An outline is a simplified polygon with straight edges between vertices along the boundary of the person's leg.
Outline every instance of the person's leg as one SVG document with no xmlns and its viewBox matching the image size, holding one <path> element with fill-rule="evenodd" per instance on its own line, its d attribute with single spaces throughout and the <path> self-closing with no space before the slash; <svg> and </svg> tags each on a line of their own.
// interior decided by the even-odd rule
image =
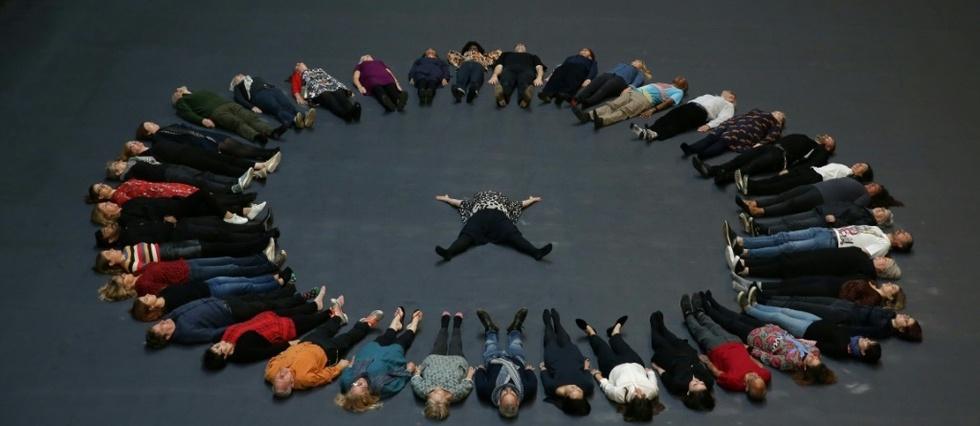
<svg viewBox="0 0 980 426">
<path fill-rule="evenodd" d="M 522 363 L 527 364 L 526 351 L 525 353 L 523 342 L 523 333 L 519 330 L 513 330 L 507 333 L 509 340 L 507 352 L 513 357 L 519 359 Z"/>
<path fill-rule="evenodd" d="M 396 108 L 394 99 L 390 98 L 382 86 L 377 86 L 372 88 L 370 92 L 374 98 L 378 100 L 378 101 L 384 108 L 388 112 L 393 112 Z"/>
<path fill-rule="evenodd" d="M 737 168 L 744 174 L 751 175 L 762 173 L 780 172 L 785 164 L 784 152 L 780 149 L 774 146 L 768 146 L 746 163 Z"/>
<path fill-rule="evenodd" d="M 448 355 L 461 356 L 465 358 L 463 348 L 461 322 L 462 317 L 453 317 L 454 324 L 448 349 Z"/>
<path fill-rule="evenodd" d="M 740 341 L 737 337 L 733 335 L 716 323 L 703 311 L 694 312 L 694 315 L 702 326 L 710 330 L 711 333 L 720 338 L 725 342 L 736 341 Z"/>
<path fill-rule="evenodd" d="M 766 296 L 792 296 L 815 297 L 838 297 L 843 279 L 835 277 L 825 277 L 817 276 L 815 277 L 802 277 L 784 280 L 777 282 L 767 282 L 762 287 L 762 294 Z"/>
<path fill-rule="evenodd" d="M 828 298 L 830 299 L 812 297 L 786 296 L 768 296 L 764 294 L 760 296 L 759 302 L 768 306 L 786 308 L 800 313 L 795 315 L 806 314 L 810 314 L 818 318 L 828 320 L 835 322 L 846 322 L 849 318 L 851 309 L 834 304 L 838 299 Z M 806 315 L 801 316 L 807 319 Z"/>
<path fill-rule="evenodd" d="M 278 92 L 278 89 L 265 89 L 252 92 L 252 97 L 251 102 L 262 110 L 262 112 L 271 116 L 275 117 L 280 124 L 287 127 L 292 126 L 295 114 L 289 115 L 288 111 L 281 106 L 275 96 L 274 92 Z"/>
<path fill-rule="evenodd" d="M 610 346 L 597 335 L 588 336 L 588 341 L 591 348 L 597 359 L 599 369 L 605 377 L 608 377 L 609 373 L 618 363 L 618 358 L 613 351 Z"/>
<path fill-rule="evenodd" d="M 291 316 L 297 336 L 300 336 L 326 322 L 333 317 L 329 309 L 324 309 L 322 311 L 310 314 L 301 313 Z"/>
<path fill-rule="evenodd" d="M 189 167 L 177 165 L 171 165 L 163 169 L 163 181 L 168 182 L 185 183 L 210 192 L 219 193 L 224 193 L 229 192 L 232 186 L 237 184 L 237 180 L 231 177 L 222 176 L 207 172 L 197 170 Z"/>
<path fill-rule="evenodd" d="M 406 354 L 414 341 L 416 334 L 414 331 L 406 329 L 399 334 L 395 339 L 395 343 L 403 348 Z"/>
<path fill-rule="evenodd" d="M 270 125 L 261 119 L 259 115 L 235 103 L 231 103 L 232 107 L 232 111 L 244 124 L 260 134 L 265 135 L 271 135 L 275 129 Z"/>
<path fill-rule="evenodd" d="M 435 341 L 431 350 L 429 354 L 440 355 L 448 355 L 448 324 L 445 326 L 441 326 L 437 334 Z"/>
<path fill-rule="evenodd" d="M 629 345 L 622 336 L 622 334 L 617 334 L 610 337 L 609 342 L 610 347 L 617 355 L 621 363 L 624 362 L 630 362 L 645 365 L 645 363 L 641 357 Z"/>
<path fill-rule="evenodd" d="M 295 117 L 300 111 L 290 98 L 285 95 L 280 89 L 268 89 L 272 92 L 280 112 L 278 112 L 284 116 L 288 115 L 291 125 Z"/>
<path fill-rule="evenodd" d="M 708 149 L 719 140 L 719 136 L 713 133 L 709 133 L 693 144 L 681 144 L 682 149 L 686 155 L 699 155 Z"/>
<path fill-rule="evenodd" d="M 808 186 L 806 187 L 798 187 L 775 195 L 770 197 L 766 197 L 756 198 L 755 200 L 758 206 L 764 208 L 773 205 L 786 202 L 795 197 L 810 191 L 813 188 Z"/>
<path fill-rule="evenodd" d="M 270 275 L 264 275 L 255 277 L 214 277 L 205 281 L 210 291 L 212 297 L 222 298 L 245 294 L 255 294 L 268 292 L 278 289 L 279 285 L 274 276 Z"/>
<path fill-rule="evenodd" d="M 391 328 L 387 328 L 382 335 L 378 336 L 375 340 L 375 342 L 382 346 L 386 346 L 390 345 L 394 343 L 397 337 L 397 331 Z"/>
<path fill-rule="evenodd" d="M 614 98 L 609 100 L 595 108 L 593 112 L 597 117 L 603 118 L 624 107 L 630 102 L 630 93 L 622 93 Z"/>
<path fill-rule="evenodd" d="M 534 88 L 533 83 L 537 73 L 532 69 L 527 69 L 519 72 L 516 77 L 516 89 L 520 98 L 526 102 L 531 102 L 531 94 Z"/>
<path fill-rule="evenodd" d="M 350 121 L 352 105 L 349 108 L 350 103 L 347 96 L 343 95 L 343 91 L 338 90 L 331 92 L 326 92 L 322 93 L 315 98 L 316 103 L 329 111 L 336 116 L 346 121 Z"/>
<path fill-rule="evenodd" d="M 717 138 L 714 142 L 699 153 L 699 157 L 703 160 L 719 156 L 728 152 L 729 142 L 727 139 L 721 138 Z"/>
<path fill-rule="evenodd" d="M 246 256 L 259 253 L 268 245 L 269 239 L 259 235 L 255 235 L 249 241 L 233 242 L 200 241 L 200 246 L 201 250 L 200 257 L 235 256 Z"/>
<path fill-rule="evenodd" d="M 256 255 L 243 258 L 210 258 L 213 259 L 235 259 L 237 260 L 252 259 L 251 263 L 243 264 L 237 264 L 233 263 L 202 266 L 191 266 L 193 262 L 204 259 L 187 259 L 190 272 L 189 277 L 190 281 L 200 281 L 219 276 L 248 277 L 253 277 L 276 272 L 277 267 L 266 259 L 263 255 Z"/>
<path fill-rule="evenodd" d="M 542 250 L 536 247 L 523 237 L 522 233 L 516 232 L 517 233 L 512 233 L 505 239 L 505 244 L 539 261 L 543 257 Z"/>
<path fill-rule="evenodd" d="M 782 175 L 778 175 L 763 179 L 756 179 L 750 180 L 746 191 L 751 195 L 775 195 L 790 190 L 794 188 L 816 183 L 822 181 L 822 177 L 810 167 L 803 169 L 792 169 L 787 173 Z"/>
<path fill-rule="evenodd" d="M 742 341 L 746 341 L 750 332 L 756 328 L 760 327 L 764 324 L 753 318 L 738 314 L 718 304 L 712 299 L 706 299 L 705 312 L 712 320 L 726 330 L 742 339 Z"/>
<path fill-rule="evenodd" d="M 339 317 L 331 317 L 322 324 L 311 331 L 309 335 L 302 339 L 304 341 L 312 342 L 324 347 L 326 343 L 335 339 L 335 337 L 342 326 L 342 319 Z M 300 335 L 299 330 L 297 326 L 297 335 Z"/>
<path fill-rule="evenodd" d="M 365 337 L 370 332 L 371 328 L 366 322 L 358 321 L 350 330 L 345 333 L 324 340 L 323 343 L 315 342 L 322 347 L 332 349 L 326 353 L 331 361 L 336 361 L 345 356 L 348 351 Z M 327 324 L 334 322 L 333 318 Z M 310 338 L 304 340 L 313 341 Z M 336 323 L 340 323 L 339 318 Z"/>
<path fill-rule="evenodd" d="M 221 154 L 249 160 L 260 161 L 264 161 L 270 158 L 280 151 L 273 149 L 266 149 L 237 141 L 231 138 L 227 138 L 218 143 L 218 149 Z"/>
<path fill-rule="evenodd" d="M 566 67 L 557 67 L 554 71 L 546 83 L 541 89 L 540 93 L 551 98 L 560 91 L 562 90 L 565 83 L 566 75 Z"/>
<path fill-rule="evenodd" d="M 619 76 L 612 75 L 611 77 L 603 82 L 591 96 L 583 98 L 581 103 L 583 109 L 597 104 L 606 99 L 614 97 L 621 94 L 621 92 L 627 88 L 628 84 Z"/>
<path fill-rule="evenodd" d="M 808 320 L 794 317 L 776 308 L 771 309 L 767 306 L 759 304 L 746 306 L 745 312 L 752 317 L 765 322 L 775 324 L 786 330 L 791 334 L 798 337 L 803 336 L 806 330 L 814 320 Z"/>
<path fill-rule="evenodd" d="M 235 133 L 251 141 L 255 141 L 259 133 L 254 129 L 249 126 L 237 116 L 232 107 L 238 104 L 228 103 L 215 108 L 210 118 L 217 126 Z"/>
<path fill-rule="evenodd" d="M 505 68 L 498 78 L 505 101 L 509 102 L 514 91 L 517 87 L 518 81 L 518 74 L 511 68 Z"/>
<path fill-rule="evenodd" d="M 232 177 L 237 177 L 243 174 L 254 165 L 254 162 L 231 156 L 223 155 L 219 153 L 197 149 L 189 149 L 184 152 L 179 161 L 183 164 L 196 169 L 204 171 L 209 171 L 221 175 Z"/>
<path fill-rule="evenodd" d="M 584 109 L 589 107 L 594 104 L 587 104 L 586 100 L 591 98 L 599 89 L 604 83 L 614 76 L 613 74 L 605 73 L 599 75 L 586 86 L 580 89 L 572 98 Z"/>
<path fill-rule="evenodd" d="M 570 336 L 561 324 L 560 317 L 557 311 L 553 310 L 551 315 L 559 346 L 564 346 L 572 344 Z"/>
<path fill-rule="evenodd" d="M 663 116 L 659 118 L 648 128 L 657 132 L 657 140 L 665 140 L 684 132 L 696 129 L 707 121 L 707 114 L 705 110 L 697 104 L 689 102 L 671 109 Z"/>
<path fill-rule="evenodd" d="M 445 249 L 443 257 L 449 259 L 450 259 L 462 253 L 474 245 L 474 241 L 472 237 L 462 233 L 460 233 L 455 241 L 451 244 L 449 248 Z"/>
<path fill-rule="evenodd" d="M 381 87 L 388 97 L 396 102 L 396 108 L 403 91 L 398 90 L 397 85 L 392 83 Z"/>
<path fill-rule="evenodd" d="M 485 332 L 484 349 L 482 356 L 484 363 L 488 362 L 495 357 L 500 354 L 498 347 L 498 331 L 492 330 L 488 330 Z"/>
<path fill-rule="evenodd" d="M 714 333 L 712 329 L 704 326 L 694 314 L 684 316 L 684 321 L 690 333 L 701 349 L 703 353 L 708 353 L 716 347 L 726 342 L 722 337 Z"/>
<path fill-rule="evenodd" d="M 544 346 L 546 349 L 549 347 L 558 345 L 557 336 L 552 316 L 550 311 L 545 310 L 543 314 L 544 332 L 543 338 Z"/>
<path fill-rule="evenodd" d="M 796 213 L 812 209 L 823 203 L 823 198 L 819 191 L 814 187 L 806 185 L 800 193 L 787 199 L 783 202 L 764 207 L 764 212 L 763 216 L 782 216 L 793 213 Z"/>
<path fill-rule="evenodd" d="M 766 150 L 773 149 L 777 150 L 779 149 L 769 146 L 757 148 L 738 154 L 728 161 L 709 168 L 717 179 L 718 176 L 730 177 L 736 169 L 742 169 L 746 164 L 750 163 L 759 157 L 765 155 Z"/>
<path fill-rule="evenodd" d="M 638 116 L 641 112 L 651 107 L 649 100 L 640 92 L 631 90 L 626 93 L 627 101 L 623 106 L 606 114 L 596 114 L 602 121 L 603 125 L 608 125 L 616 123 L 632 117 Z"/>
</svg>

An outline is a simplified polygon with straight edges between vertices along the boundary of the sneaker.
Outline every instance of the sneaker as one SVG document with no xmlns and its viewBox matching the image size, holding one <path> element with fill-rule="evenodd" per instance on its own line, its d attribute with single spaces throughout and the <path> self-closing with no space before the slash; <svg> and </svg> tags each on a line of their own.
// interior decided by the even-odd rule
<svg viewBox="0 0 980 426">
<path fill-rule="evenodd" d="M 282 267 L 285 263 L 287 259 L 287 252 L 284 250 L 280 250 L 280 251 L 274 258 L 272 262 L 279 268 L 283 268 Z"/>
<path fill-rule="evenodd" d="M 270 237 L 269 239 L 269 243 L 263 251 L 263 253 L 270 262 L 274 261 L 275 257 L 275 239 Z"/>
<path fill-rule="evenodd" d="M 752 219 L 748 214 L 744 212 L 739 212 L 738 216 L 743 227 L 744 232 L 748 234 L 752 234 L 753 227 Z"/>
<path fill-rule="evenodd" d="M 706 178 L 711 177 L 710 171 L 705 164 L 702 159 L 698 156 L 692 156 L 692 165 L 702 178 Z"/>
<path fill-rule="evenodd" d="M 452 94 L 456 103 L 460 103 L 462 99 L 466 94 L 466 93 L 462 88 L 458 87 L 454 87 L 452 90 Z"/>
<path fill-rule="evenodd" d="M 640 126 L 635 123 L 631 122 L 629 126 L 630 130 L 634 135 L 636 138 L 641 139 L 645 139 L 645 137 L 646 129 L 641 126 Z"/>
<path fill-rule="evenodd" d="M 749 305 L 747 292 L 743 291 L 739 291 L 737 294 L 736 299 L 737 303 L 742 311 L 744 312 L 746 307 Z"/>
<path fill-rule="evenodd" d="M 263 179 L 267 178 L 268 174 L 267 168 L 263 167 L 263 168 L 258 170 L 254 169 L 251 169 L 251 173 L 254 178 Z"/>
<path fill-rule="evenodd" d="M 504 108 L 507 104 L 507 100 L 504 95 L 503 89 L 499 83 L 494 86 L 495 97 L 495 101 L 498 108 Z"/>
<path fill-rule="evenodd" d="M 693 314 L 693 307 L 690 300 L 690 296 L 687 294 L 683 294 L 680 301 L 680 305 L 683 316 L 686 317 L 689 315 Z"/>
<path fill-rule="evenodd" d="M 232 185 L 230 189 L 233 194 L 241 194 L 244 190 L 241 186 L 241 185 L 237 183 L 233 185 Z"/>
<path fill-rule="evenodd" d="M 733 247 L 737 246 L 737 239 L 738 237 L 736 233 L 732 230 L 730 225 L 727 220 L 723 220 L 723 231 L 727 246 Z"/>
<path fill-rule="evenodd" d="M 734 253 L 731 246 L 725 246 L 725 259 L 727 264 L 731 270 L 735 270 L 735 266 L 739 259 Z"/>
<path fill-rule="evenodd" d="M 579 106 L 571 107 L 571 110 L 578 120 L 583 124 L 592 120 L 591 115 L 583 111 Z"/>
<path fill-rule="evenodd" d="M 316 108 L 310 108 L 306 113 L 303 119 L 303 124 L 304 128 L 313 128 L 315 123 L 316 115 Z"/>
<path fill-rule="evenodd" d="M 733 290 L 737 292 L 743 292 L 748 290 L 748 287 L 741 282 L 737 280 L 733 280 L 731 281 Z"/>
<path fill-rule="evenodd" d="M 384 312 L 380 310 L 375 310 L 365 317 L 361 319 L 361 322 L 365 322 L 370 328 L 376 328 L 377 326 L 384 317 Z"/>
<path fill-rule="evenodd" d="M 754 305 L 757 303 L 757 299 L 759 294 L 759 288 L 753 284 L 749 289 L 747 295 L 747 301 L 749 305 Z"/>
<path fill-rule="evenodd" d="M 470 89 L 466 94 L 466 101 L 468 104 L 472 104 L 474 100 L 478 95 L 479 91 L 475 89 Z"/>
<path fill-rule="evenodd" d="M 652 142 L 656 141 L 659 135 L 656 131 L 654 131 L 651 129 L 645 129 L 644 135 L 643 139 L 648 142 Z"/>
<path fill-rule="evenodd" d="M 750 181 L 748 175 L 742 175 L 742 178 L 740 182 L 737 181 L 737 183 L 740 183 L 742 188 L 740 192 L 744 195 L 749 195 L 749 185 Z"/>
<path fill-rule="evenodd" d="M 229 218 L 224 219 L 224 222 L 232 224 L 240 225 L 244 224 L 248 222 L 248 219 L 245 218 L 236 214 L 231 214 L 233 215 Z"/>
<path fill-rule="evenodd" d="M 282 151 L 278 152 L 267 160 L 265 169 L 270 173 L 274 173 L 277 169 L 279 164 L 281 163 L 282 157 Z"/>
<path fill-rule="evenodd" d="M 295 127 L 295 128 L 300 129 L 304 128 L 304 117 L 302 113 L 301 112 L 297 112 L 294 117 L 293 123 Z"/>
<path fill-rule="evenodd" d="M 734 178 L 734 183 L 738 192 L 744 195 L 746 195 L 744 191 L 742 177 L 743 177 L 742 173 L 740 169 L 736 169 L 733 174 Z"/>
<path fill-rule="evenodd" d="M 737 282 L 740 287 L 744 287 L 746 291 L 751 286 L 757 283 L 757 282 L 746 278 L 739 275 L 731 271 L 730 275 L 733 281 Z"/>
<path fill-rule="evenodd" d="M 249 211 L 245 216 L 250 220 L 255 219 L 265 208 L 268 202 L 263 202 L 258 204 L 251 204 Z"/>
</svg>

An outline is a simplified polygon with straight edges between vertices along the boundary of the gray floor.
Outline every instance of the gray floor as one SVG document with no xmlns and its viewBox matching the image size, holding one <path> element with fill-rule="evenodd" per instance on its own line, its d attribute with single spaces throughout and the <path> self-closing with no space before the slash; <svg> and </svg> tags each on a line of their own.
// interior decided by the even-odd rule
<svg viewBox="0 0 980 426">
<path fill-rule="evenodd" d="M 802 388 L 777 372 L 767 404 L 754 407 L 744 396 L 717 391 L 718 407 L 709 414 L 691 413 L 674 396 L 663 396 L 668 409 L 654 421 L 663 424 L 976 424 L 978 380 L 972 361 L 980 347 L 974 305 L 980 292 L 974 282 L 978 209 L 974 165 L 978 157 L 978 2 L 722 2 L 490 2 L 238 2 L 84 2 L 8 1 L 0 3 L 0 137 L 7 151 L 0 169 L 6 296 L 0 299 L 0 333 L 3 337 L 0 414 L 4 424 L 370 424 L 422 423 L 421 407 L 406 390 L 375 412 L 354 417 L 331 405 L 336 385 L 303 393 L 282 404 L 272 401 L 257 364 L 207 375 L 200 370 L 201 346 L 146 353 L 140 344 L 145 326 L 129 319 L 127 305 L 98 302 L 94 291 L 103 279 L 90 271 L 93 253 L 87 206 L 80 201 L 87 185 L 102 178 L 102 163 L 115 154 L 140 120 L 176 121 L 167 96 L 179 84 L 222 91 L 233 73 L 243 71 L 280 82 L 298 59 L 346 77 L 361 53 L 372 52 L 404 76 L 412 60 L 430 45 L 442 52 L 475 38 L 488 47 L 508 47 L 520 39 L 552 66 L 584 45 L 594 48 L 603 69 L 637 56 L 645 59 L 660 81 L 682 72 L 690 79 L 693 95 L 736 89 L 741 111 L 756 107 L 785 110 L 791 132 L 834 134 L 839 142 L 838 161 L 872 161 L 878 178 L 909 206 L 897 211 L 897 222 L 918 236 L 914 254 L 899 257 L 911 312 L 927 330 L 924 344 L 889 341 L 880 367 L 832 362 L 841 382 L 825 388 Z M 531 307 L 528 334 L 530 359 L 541 360 L 540 309 L 555 306 L 568 320 L 581 315 L 600 325 L 628 313 L 627 338 L 645 358 L 650 355 L 646 318 L 653 309 L 665 309 L 671 328 L 681 331 L 677 300 L 683 292 L 707 288 L 729 299 L 719 224 L 734 217 L 732 195 L 696 178 L 675 145 L 696 135 L 650 146 L 629 139 L 625 124 L 595 133 L 552 106 L 494 111 L 487 90 L 474 106 L 455 106 L 443 90 L 432 108 L 382 116 L 379 105 L 366 99 L 363 123 L 350 127 L 323 113 L 315 131 L 287 136 L 284 166 L 259 193 L 271 203 L 302 287 L 328 282 L 331 294 L 345 293 L 351 314 L 403 304 L 424 309 L 429 315 L 409 358 L 420 361 L 434 338 L 438 312 L 445 308 L 467 311 L 466 351 L 475 360 L 481 344 L 473 311 L 484 306 L 503 320 L 519 305 Z M 442 192 L 462 196 L 486 188 L 545 198 L 523 217 L 521 226 L 532 241 L 555 243 L 555 251 L 543 264 L 498 247 L 484 247 L 439 266 L 432 246 L 449 242 L 460 227 L 455 212 L 431 199 Z M 520 423 L 621 422 L 613 408 L 596 394 L 591 417 L 571 420 L 540 400 L 521 412 Z M 454 424 L 497 424 L 496 413 L 471 396 L 448 420 Z"/>
</svg>

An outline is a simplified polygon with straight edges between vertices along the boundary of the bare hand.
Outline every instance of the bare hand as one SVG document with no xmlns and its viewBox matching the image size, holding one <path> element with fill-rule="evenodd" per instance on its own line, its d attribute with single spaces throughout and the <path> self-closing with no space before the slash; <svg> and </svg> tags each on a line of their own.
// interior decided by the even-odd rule
<svg viewBox="0 0 980 426">
<path fill-rule="evenodd" d="M 495 76 L 493 76 L 486 82 L 492 86 L 494 86 L 498 84 L 498 78 Z"/>
<path fill-rule="evenodd" d="M 654 112 L 651 108 L 650 110 L 647 110 L 641 113 L 640 116 L 644 118 L 648 118 L 652 116 Z"/>
<path fill-rule="evenodd" d="M 586 79 L 581 85 L 581 87 L 585 87 L 589 85 L 591 82 L 591 80 L 590 79 Z"/>
<path fill-rule="evenodd" d="M 261 114 L 262 112 L 263 111 L 259 108 L 255 106 L 254 106 L 250 109 L 254 112 L 258 114 Z"/>
<path fill-rule="evenodd" d="M 534 86 L 539 87 L 543 85 L 544 83 L 542 79 L 538 78 L 533 81 Z"/>
<path fill-rule="evenodd" d="M 468 368 L 466 373 L 466 377 L 472 379 L 475 373 L 475 370 L 472 366 Z"/>
<path fill-rule="evenodd" d="M 304 106 L 308 106 L 308 102 L 306 100 L 301 97 L 297 96 L 295 100 L 296 100 L 297 104 Z"/>
<path fill-rule="evenodd" d="M 176 217 L 172 216 L 164 216 L 163 219 L 164 221 L 172 224 L 176 224 L 177 222 L 177 221 Z"/>
<path fill-rule="evenodd" d="M 416 364 L 412 362 L 408 362 L 406 366 L 406 370 L 410 372 L 415 372 L 417 367 L 416 368 Z"/>
<path fill-rule="evenodd" d="M 707 125 L 702 125 L 696 131 L 704 133 L 709 131 L 712 129 Z"/>
<path fill-rule="evenodd" d="M 705 355 L 703 354 L 699 354 L 698 356 L 699 360 L 706 364 L 710 362 L 709 358 Z"/>
<path fill-rule="evenodd" d="M 449 81 L 446 79 L 442 79 L 441 84 L 443 86 L 445 86 L 449 84 Z"/>
<path fill-rule="evenodd" d="M 342 359 L 336 364 L 339 368 L 343 369 L 348 367 L 349 366 L 353 363 L 353 358 L 352 360 Z"/>
<path fill-rule="evenodd" d="M 527 200 L 529 203 L 530 204 L 537 203 L 535 202 L 539 202 L 543 199 L 541 197 L 533 196 L 529 196 Z"/>
<path fill-rule="evenodd" d="M 293 339 L 295 340 L 291 340 L 288 342 L 290 346 L 292 346 L 298 344 L 300 342 L 299 339 Z"/>
<path fill-rule="evenodd" d="M 591 362 L 589 358 L 587 358 L 584 360 L 583 369 L 586 370 L 591 370 Z"/>
<path fill-rule="evenodd" d="M 358 90 L 360 94 L 365 95 L 367 92 L 365 88 L 363 87 L 358 87 Z"/>
<path fill-rule="evenodd" d="M 828 223 L 833 223 L 837 220 L 836 219 L 834 215 L 826 215 L 825 217 L 825 221 Z"/>
<path fill-rule="evenodd" d="M 539 363 L 539 367 L 542 371 L 547 369 L 546 368 L 545 363 L 543 361 Z"/>
<path fill-rule="evenodd" d="M 211 120 L 206 118 L 201 121 L 201 123 L 202 125 L 207 128 L 214 128 L 215 126 L 214 122 Z"/>
<path fill-rule="evenodd" d="M 435 198 L 436 200 L 445 202 L 449 200 L 450 198 L 451 197 L 447 194 L 443 194 L 445 195 L 437 195 Z"/>
</svg>

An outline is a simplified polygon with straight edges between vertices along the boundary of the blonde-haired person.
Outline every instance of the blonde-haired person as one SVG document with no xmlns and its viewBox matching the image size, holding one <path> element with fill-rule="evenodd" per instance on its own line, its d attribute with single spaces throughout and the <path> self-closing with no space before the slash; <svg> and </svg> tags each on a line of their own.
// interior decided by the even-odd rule
<svg viewBox="0 0 980 426">
<path fill-rule="evenodd" d="M 411 322 L 403 327 L 405 312 L 404 307 L 398 307 L 387 330 L 380 336 L 360 349 L 354 357 L 351 366 L 342 372 L 340 378 L 341 393 L 335 397 L 335 403 L 349 412 L 360 413 L 382 407 L 381 401 L 397 394 L 407 385 L 416 367 L 414 363 L 407 362 L 405 354 L 414 340 L 423 315 L 419 309 L 413 312 Z"/>
<path fill-rule="evenodd" d="M 383 61 L 374 59 L 372 55 L 366 54 L 361 57 L 353 72 L 353 82 L 361 95 L 370 95 L 376 98 L 388 113 L 397 110 L 403 113 L 408 97 L 392 71 Z"/>
<path fill-rule="evenodd" d="M 643 86 L 645 81 L 652 78 L 652 73 L 641 59 L 634 59 L 629 64 L 619 63 L 609 71 L 594 78 L 574 96 L 570 102 L 572 106 L 587 109 L 606 100 L 617 96 L 629 87 L 638 87 Z"/>
<path fill-rule="evenodd" d="M 450 404 L 463 401 L 473 389 L 473 376 L 476 370 L 469 365 L 463 353 L 461 327 L 463 316 L 462 312 L 457 312 L 454 317 L 447 311 L 443 311 L 441 318 L 441 326 L 431 352 L 416 369 L 410 383 L 416 396 L 425 400 L 424 416 L 433 420 L 443 420 L 448 417 Z M 452 337 L 449 339 L 449 328 L 450 318 L 453 323 Z"/>
<path fill-rule="evenodd" d="M 240 105 L 258 114 L 264 113 L 273 116 L 284 127 L 293 127 L 297 129 L 312 128 L 315 120 L 315 109 L 308 109 L 305 113 L 301 112 L 291 100 L 278 88 L 259 77 L 254 77 L 250 75 L 240 73 L 233 76 L 228 89 L 233 92 L 234 100 Z"/>
</svg>

